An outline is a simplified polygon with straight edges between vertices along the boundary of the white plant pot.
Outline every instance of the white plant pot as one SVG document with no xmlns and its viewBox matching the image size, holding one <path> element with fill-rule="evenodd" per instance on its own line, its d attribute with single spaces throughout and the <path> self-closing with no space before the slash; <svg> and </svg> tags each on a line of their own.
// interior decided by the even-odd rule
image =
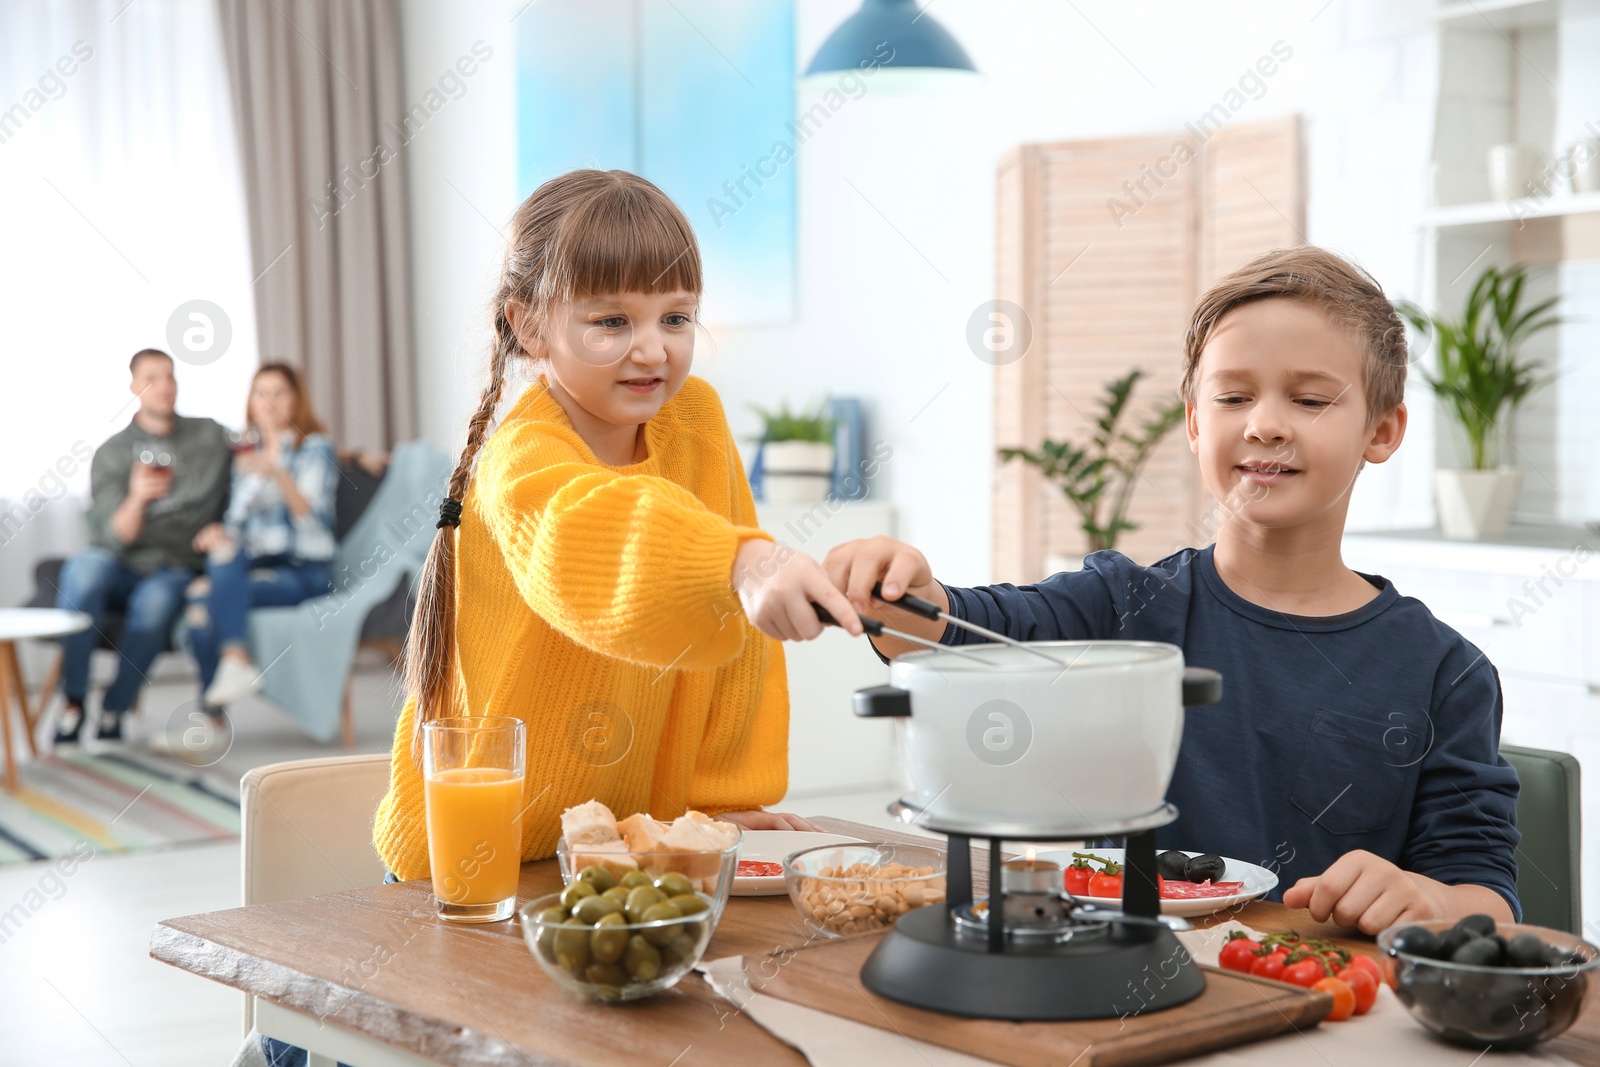
<svg viewBox="0 0 1600 1067">
<path fill-rule="evenodd" d="M 1494 470 L 1442 469 L 1435 471 L 1436 502 L 1441 530 L 1446 538 L 1456 540 L 1486 540 L 1503 536 L 1507 530 L 1511 509 L 1522 480 L 1522 473 L 1518 468 L 1503 467 Z"/>
<path fill-rule="evenodd" d="M 1532 146 L 1520 144 L 1496 144 L 1488 149 L 1488 173 L 1491 199 L 1506 201 L 1535 195 L 1534 186 L 1542 160 L 1540 151 Z"/>
<path fill-rule="evenodd" d="M 766 501 L 786 503 L 811 502 L 826 499 L 831 489 L 834 464 L 834 449 L 831 444 L 801 441 L 773 441 L 763 445 L 763 493 Z"/>
</svg>

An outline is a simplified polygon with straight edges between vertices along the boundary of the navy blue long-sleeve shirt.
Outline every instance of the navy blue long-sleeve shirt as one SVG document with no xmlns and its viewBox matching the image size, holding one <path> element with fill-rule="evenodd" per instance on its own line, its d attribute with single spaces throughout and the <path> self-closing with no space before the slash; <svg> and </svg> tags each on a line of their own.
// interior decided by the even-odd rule
<svg viewBox="0 0 1600 1067">
<path fill-rule="evenodd" d="M 1520 918 L 1516 889 L 1516 772 L 1498 753 L 1502 703 L 1498 674 L 1484 654 L 1381 576 L 1362 575 L 1379 594 L 1357 611 L 1326 617 L 1291 616 L 1251 603 L 1230 590 L 1216 572 L 1212 547 L 1182 550 L 1147 568 L 1112 550 L 1091 554 L 1080 571 L 1060 573 L 1031 586 L 946 587 L 953 615 L 1021 640 L 1147 639 L 1181 646 L 1187 665 L 1214 668 L 1225 678 L 1220 704 L 1187 709 L 1180 753 L 1168 793 L 1180 816 L 1157 833 L 1158 847 L 1213 852 L 1261 865 L 1279 874 L 1275 900 L 1300 877 L 1319 874 L 1343 854 L 1361 848 L 1445 884 L 1481 884 L 1501 894 Z M 982 637 L 948 625 L 944 644 L 982 643 Z"/>
</svg>

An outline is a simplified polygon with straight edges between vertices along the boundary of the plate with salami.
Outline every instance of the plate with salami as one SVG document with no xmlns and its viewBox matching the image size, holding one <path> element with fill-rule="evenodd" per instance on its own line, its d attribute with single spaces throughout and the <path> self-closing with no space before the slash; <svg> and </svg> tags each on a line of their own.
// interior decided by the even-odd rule
<svg viewBox="0 0 1600 1067">
<path fill-rule="evenodd" d="M 1207 915 L 1270 893 L 1278 885 L 1278 877 L 1268 869 L 1250 863 L 1205 853 L 1172 851 L 1158 854 L 1158 865 L 1166 875 L 1187 867 L 1187 877 L 1163 877 L 1161 914 L 1188 917 Z M 1036 858 L 1060 864 L 1066 871 L 1064 889 L 1079 903 L 1113 909 L 1121 907 L 1120 867 L 1124 859 L 1124 849 L 1097 849 L 1093 850 L 1040 852 Z M 1090 872 L 1085 876 L 1082 867 L 1074 869 L 1075 857 L 1087 857 L 1084 862 Z"/>
<path fill-rule="evenodd" d="M 859 839 L 841 835 L 816 832 L 777 830 L 745 830 L 741 839 L 735 876 L 731 891 L 733 896 L 755 896 L 782 895 L 787 892 L 783 871 L 783 859 L 791 853 L 815 846 L 856 843 Z"/>
</svg>

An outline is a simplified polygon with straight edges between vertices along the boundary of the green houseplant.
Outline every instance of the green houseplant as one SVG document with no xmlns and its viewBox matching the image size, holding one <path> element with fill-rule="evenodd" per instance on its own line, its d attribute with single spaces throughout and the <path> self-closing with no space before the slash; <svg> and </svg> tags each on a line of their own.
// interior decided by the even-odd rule
<svg viewBox="0 0 1600 1067">
<path fill-rule="evenodd" d="M 1562 321 L 1551 312 L 1559 298 L 1546 299 L 1524 310 L 1522 304 L 1527 276 L 1526 267 L 1487 267 L 1477 279 L 1458 318 L 1432 314 L 1408 301 L 1397 302 L 1397 308 L 1420 334 L 1435 341 L 1437 369 L 1422 371 L 1427 384 L 1442 401 L 1465 436 L 1469 468 L 1436 471 L 1436 497 L 1442 530 L 1447 537 L 1467 540 L 1501 536 L 1505 531 L 1522 472 L 1500 463 L 1501 444 L 1511 417 L 1532 392 L 1553 380 L 1537 360 L 1522 359 L 1520 349 L 1530 338 Z"/>
<path fill-rule="evenodd" d="M 1080 446 L 1070 441 L 1043 440 L 1038 450 L 1004 448 L 997 450 L 1001 461 L 1020 460 L 1039 468 L 1042 475 L 1061 490 L 1078 515 L 1090 551 L 1114 549 L 1121 533 L 1138 528 L 1126 515 L 1142 470 L 1160 441 L 1184 419 L 1184 404 L 1180 398 L 1166 399 L 1135 433 L 1119 429 L 1142 371 L 1137 369 L 1106 385 L 1100 412 L 1088 444 Z"/>
<path fill-rule="evenodd" d="M 825 499 L 831 487 L 834 464 L 834 420 L 826 414 L 827 402 L 822 400 L 811 412 L 792 412 L 784 399 L 775 411 L 755 405 L 750 406 L 762 420 L 762 488 L 764 499 L 769 502 L 809 502 Z"/>
</svg>

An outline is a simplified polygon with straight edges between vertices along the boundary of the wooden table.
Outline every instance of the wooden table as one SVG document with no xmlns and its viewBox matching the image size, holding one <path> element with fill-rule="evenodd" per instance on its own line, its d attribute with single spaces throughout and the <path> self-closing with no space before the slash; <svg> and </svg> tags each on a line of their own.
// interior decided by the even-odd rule
<svg viewBox="0 0 1600 1067">
<path fill-rule="evenodd" d="M 14 700 L 20 714 L 24 734 L 30 753 L 37 756 L 34 734 L 38 718 L 49 695 L 48 691 L 41 691 L 37 710 L 30 706 L 16 651 L 16 641 L 23 640 L 57 638 L 81 632 L 93 625 L 92 617 L 81 612 L 50 608 L 0 608 L 0 732 L 3 736 L 5 787 L 13 791 L 17 788 L 11 733 L 10 702 Z"/>
<path fill-rule="evenodd" d="M 362 1067 L 435 1064 L 615 1065 L 804 1065 L 805 1059 L 715 994 L 697 973 L 657 997 L 621 1007 L 589 1003 L 557 987 L 531 958 L 516 922 L 472 926 L 450 925 L 434 917 L 430 883 L 418 881 L 171 919 L 155 927 L 150 950 L 152 957 L 255 995 L 261 1032 Z M 785 897 L 731 898 L 705 958 L 758 955 L 805 943 L 809 938 L 791 902 Z M 1373 941 L 1313 922 L 1307 912 L 1257 901 L 1227 916 L 1259 930 L 1295 929 L 1307 936 L 1327 936 L 1357 951 L 1375 954 Z M 1600 1012 L 1590 1011 L 1567 1034 L 1546 1046 L 1580 1063 L 1600 1063 Z M 554 860 L 524 865 L 518 894 L 524 900 L 561 887 Z M 815 819 L 826 830 L 874 840 L 927 841 L 841 820 Z"/>
</svg>

